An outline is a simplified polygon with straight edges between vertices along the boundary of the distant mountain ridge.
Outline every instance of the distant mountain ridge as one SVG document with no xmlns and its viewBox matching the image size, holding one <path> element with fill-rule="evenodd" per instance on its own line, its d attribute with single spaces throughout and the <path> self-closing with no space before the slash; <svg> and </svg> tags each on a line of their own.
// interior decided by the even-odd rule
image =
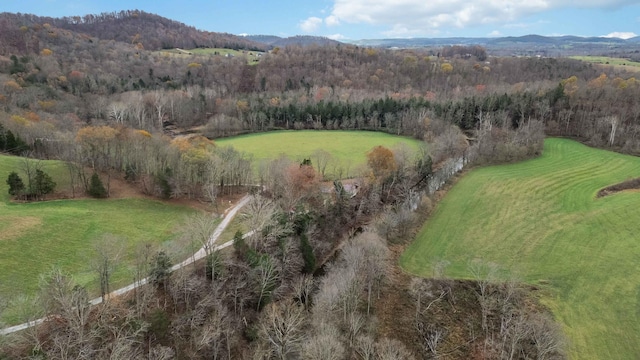
<svg viewBox="0 0 640 360">
<path fill-rule="evenodd" d="M 311 36 L 299 35 L 291 37 L 284 38 L 276 36 L 270 35 L 248 35 L 244 37 L 250 40 L 268 45 L 273 47 L 277 46 L 281 47 L 289 45 L 295 45 L 306 46 L 314 44 L 319 46 L 330 45 L 336 45 L 341 43 L 335 40 L 330 39 L 325 37 L 315 36 Z"/>
<path fill-rule="evenodd" d="M 523 36 L 491 37 L 479 37 L 475 38 L 467 37 L 435 38 L 380 39 L 368 39 L 347 41 L 348 43 L 359 46 L 371 47 L 402 48 L 437 47 L 460 45 L 466 46 L 477 45 L 484 47 L 493 55 L 572 55 L 588 53 L 609 52 L 617 50 L 623 51 L 640 50 L 640 36 L 628 39 L 599 37 L 559 36 L 545 36 L 532 34 Z"/>
<path fill-rule="evenodd" d="M 401 47 L 410 46 L 460 45 L 469 45 L 473 44 L 480 45 L 488 45 L 504 43 L 521 43 L 552 44 L 557 45 L 571 43 L 598 43 L 621 44 L 632 42 L 640 42 L 640 36 L 628 39 L 597 37 L 561 36 L 553 37 L 532 34 L 523 36 L 489 37 L 460 37 L 438 38 L 404 38 L 382 39 L 373 39 L 351 40 L 346 42 L 356 45 L 367 46 Z"/>
</svg>

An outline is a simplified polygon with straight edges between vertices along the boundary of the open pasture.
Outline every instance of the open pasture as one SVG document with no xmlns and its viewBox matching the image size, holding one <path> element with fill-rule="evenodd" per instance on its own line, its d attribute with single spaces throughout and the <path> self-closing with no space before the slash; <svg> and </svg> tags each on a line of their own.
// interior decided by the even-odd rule
<svg viewBox="0 0 640 360">
<path fill-rule="evenodd" d="M 250 154 L 254 161 L 254 169 L 258 168 L 260 163 L 265 163 L 284 155 L 297 162 L 301 162 L 306 158 L 311 159 L 313 166 L 317 165 L 315 153 L 320 149 L 325 151 L 331 155 L 326 167 L 326 176 L 331 179 L 352 177 L 357 175 L 359 170 L 366 166 L 366 154 L 374 147 L 380 145 L 392 149 L 403 148 L 410 152 L 415 152 L 422 146 L 422 142 L 414 139 L 379 132 L 361 131 L 333 131 L 301 130 L 299 131 L 277 131 L 239 136 L 230 138 L 216 139 L 217 146 L 231 146 L 240 151 Z"/>
<path fill-rule="evenodd" d="M 501 268 L 540 288 L 541 299 L 562 325 L 568 340 L 567 349 L 571 359 L 635 359 L 640 352 L 640 191 L 625 191 L 602 198 L 595 198 L 599 189 L 640 175 L 640 159 L 586 146 L 568 139 L 546 139 L 543 156 L 521 163 L 476 169 L 463 176 L 444 198 L 400 259 L 401 266 L 410 273 L 426 277 L 431 276 L 435 260 L 446 260 L 451 262 L 446 275 L 458 278 L 472 278 L 467 266 L 471 260 L 478 259 L 499 264 Z"/>
<path fill-rule="evenodd" d="M 0 296 L 5 299 L 21 294 L 33 294 L 38 290 L 38 277 L 55 265 L 72 274 L 78 284 L 87 286 L 93 296 L 98 294 L 97 277 L 90 267 L 90 260 L 95 253 L 93 243 L 105 234 L 112 234 L 124 240 L 122 264 L 112 280 L 112 290 L 133 280 L 132 272 L 136 247 L 143 242 L 149 242 L 157 246 L 175 241 L 175 232 L 186 216 L 195 210 L 186 207 L 169 205 L 163 202 L 137 198 L 96 200 L 92 199 L 60 200 L 28 203 L 13 203 L 9 201 L 7 177 L 11 171 L 16 171 L 26 180 L 19 170 L 23 158 L 0 156 Z M 61 162 L 45 161 L 44 168 L 62 188 L 66 182 L 66 170 Z M 17 320 L 9 309 L 3 320 L 11 323 Z M 188 253 L 180 253 L 179 256 L 187 257 Z M 175 245 L 176 249 L 188 247 Z"/>
<path fill-rule="evenodd" d="M 597 64 L 615 66 L 615 67 L 622 68 L 628 71 L 640 71 L 640 62 L 635 62 L 628 59 L 622 58 L 617 58 L 602 56 L 571 56 L 571 58 L 583 61 Z"/>
</svg>

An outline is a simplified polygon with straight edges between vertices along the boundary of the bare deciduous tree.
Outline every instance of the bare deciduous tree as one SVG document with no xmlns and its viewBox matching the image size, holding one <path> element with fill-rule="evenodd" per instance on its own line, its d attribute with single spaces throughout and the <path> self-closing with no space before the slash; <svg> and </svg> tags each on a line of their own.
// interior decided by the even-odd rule
<svg viewBox="0 0 640 360">
<path fill-rule="evenodd" d="M 487 322 L 489 313 L 493 307 L 494 300 L 490 295 L 490 285 L 496 281 L 498 266 L 493 263 L 488 263 L 479 259 L 475 259 L 469 263 L 468 268 L 477 283 L 478 289 L 476 293 L 481 307 L 482 315 L 482 327 L 486 334 L 488 331 L 488 322 Z"/>
<path fill-rule="evenodd" d="M 415 318 L 417 320 L 428 311 L 435 304 L 440 301 L 446 296 L 447 292 L 446 290 L 435 286 L 433 281 L 427 279 L 417 278 L 413 278 L 411 281 L 409 290 L 415 299 L 416 303 L 416 309 Z"/>
<path fill-rule="evenodd" d="M 345 358 L 346 352 L 345 348 L 340 339 L 340 331 L 335 327 L 325 323 L 321 323 L 316 326 L 318 328 L 317 333 L 306 340 L 302 347 L 302 351 L 303 359 L 314 360 L 340 360 Z"/>
<path fill-rule="evenodd" d="M 275 215 L 277 211 L 277 205 L 268 198 L 257 193 L 245 207 L 242 216 L 250 231 L 253 231 L 253 235 L 249 237 L 250 242 L 249 245 L 255 248 L 257 245 L 257 239 L 259 239 L 261 231 L 273 223 Z"/>
<path fill-rule="evenodd" d="M 318 170 L 322 178 L 326 180 L 326 172 L 327 166 L 332 159 L 332 157 L 330 153 L 322 149 L 318 149 L 313 152 L 312 157 L 313 162 Z"/>
<path fill-rule="evenodd" d="M 234 314 L 241 315 L 245 303 L 249 299 L 247 294 L 249 287 L 250 275 L 250 269 L 245 263 L 236 262 L 232 264 L 235 276 L 231 278 L 230 292 L 233 299 L 233 306 Z"/>
<path fill-rule="evenodd" d="M 424 342 L 423 346 L 426 353 L 430 353 L 434 359 L 438 359 L 440 355 L 438 351 L 440 345 L 446 336 L 446 330 L 433 324 L 425 324 L 423 321 L 418 324 L 418 331 L 422 338 Z"/>
<path fill-rule="evenodd" d="M 518 311 L 513 314 L 507 326 L 505 326 L 502 334 L 502 358 L 504 359 L 513 360 L 520 351 L 521 349 L 521 342 L 528 337 L 531 330 L 526 317 L 522 312 Z"/>
<path fill-rule="evenodd" d="M 109 117 L 114 120 L 115 120 L 117 124 L 122 125 L 124 122 L 127 116 L 128 112 L 128 110 L 125 104 L 121 102 L 113 102 L 109 107 Z"/>
<path fill-rule="evenodd" d="M 363 335 L 356 338 L 355 348 L 355 352 L 359 355 L 362 360 L 371 360 L 375 359 L 376 353 L 376 346 L 375 342 L 372 337 L 367 335 Z"/>
<path fill-rule="evenodd" d="M 610 133 L 608 139 L 608 145 L 612 147 L 615 141 L 616 132 L 619 124 L 619 118 L 616 116 L 613 115 L 605 117 L 604 121 L 610 125 L 611 126 Z"/>
<path fill-rule="evenodd" d="M 537 352 L 536 359 L 540 360 L 551 359 L 560 354 L 562 354 L 564 343 L 561 330 L 557 324 L 549 317 L 543 314 L 534 314 L 529 320 L 531 327 L 531 334 Z"/>
<path fill-rule="evenodd" d="M 182 227 L 182 235 L 192 244 L 192 248 L 194 255 L 199 248 L 204 249 L 205 254 L 208 258 L 213 251 L 214 245 L 211 241 L 211 237 L 217 227 L 217 223 L 213 215 L 201 211 L 186 218 Z"/>
<path fill-rule="evenodd" d="M 175 350 L 170 347 L 158 344 L 154 346 L 149 349 L 148 358 L 150 360 L 168 360 L 175 359 Z"/>
<path fill-rule="evenodd" d="M 261 260 L 257 267 L 253 269 L 253 278 L 257 289 L 258 295 L 257 310 L 259 310 L 267 303 L 276 287 L 280 273 L 278 267 L 275 265 L 273 260 L 267 256 L 264 256 Z"/>
<path fill-rule="evenodd" d="M 154 251 L 152 244 L 145 241 L 137 246 L 135 250 L 135 257 L 134 264 L 135 268 L 134 273 L 134 283 L 139 283 L 148 276 L 150 269 L 149 269 Z M 138 315 L 141 316 L 145 313 L 147 306 L 153 295 L 151 289 L 145 286 L 138 286 L 134 289 L 135 299 L 135 308 Z"/>
<path fill-rule="evenodd" d="M 307 309 L 310 307 L 310 297 L 313 290 L 314 285 L 314 281 L 313 276 L 308 274 L 304 274 L 299 277 L 294 281 L 292 286 L 295 295 L 295 299 L 303 306 Z"/>
<path fill-rule="evenodd" d="M 277 358 L 283 360 L 289 358 L 291 355 L 299 352 L 300 344 L 304 337 L 303 327 L 305 322 L 305 318 L 303 308 L 291 302 L 282 302 L 268 305 L 264 312 L 264 316 L 260 324 L 260 332 L 264 340 L 268 342 Z"/>
<path fill-rule="evenodd" d="M 196 276 L 185 268 L 178 271 L 174 272 L 172 281 L 169 286 L 169 292 L 173 300 L 174 305 L 183 305 L 187 308 L 191 308 L 199 299 L 200 294 L 205 292 L 206 285 L 204 279 Z"/>
<path fill-rule="evenodd" d="M 123 239 L 112 234 L 105 234 L 94 242 L 93 248 L 94 250 L 94 255 L 91 264 L 91 268 L 97 273 L 99 281 L 101 296 L 104 301 L 108 300 L 106 296 L 110 291 L 110 281 L 113 273 L 117 267 L 124 248 L 124 239 Z"/>
<path fill-rule="evenodd" d="M 76 358 L 83 359 L 90 359 L 93 353 L 91 341 L 95 334 L 86 328 L 89 321 L 90 307 L 88 295 L 85 289 L 75 285 L 69 276 L 63 273 L 60 269 L 55 268 L 41 278 L 40 286 L 44 308 L 52 316 L 60 316 L 64 321 L 64 326 L 53 334 L 52 347 L 50 356 L 55 358 L 68 359 Z"/>
<path fill-rule="evenodd" d="M 394 339 L 384 338 L 377 343 L 376 344 L 376 349 L 377 359 L 382 360 L 407 360 L 414 359 L 414 357 L 406 348 L 403 343 Z"/>
</svg>

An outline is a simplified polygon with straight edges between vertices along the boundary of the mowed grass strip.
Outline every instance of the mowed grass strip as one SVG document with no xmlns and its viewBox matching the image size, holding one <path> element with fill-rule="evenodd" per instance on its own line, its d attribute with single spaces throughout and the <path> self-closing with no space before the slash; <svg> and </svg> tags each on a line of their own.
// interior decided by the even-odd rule
<svg viewBox="0 0 640 360">
<path fill-rule="evenodd" d="M 422 146 L 423 142 L 410 138 L 380 132 L 364 131 L 308 130 L 292 131 L 278 131 L 225 138 L 215 139 L 217 146 L 232 146 L 236 149 L 251 155 L 254 161 L 254 169 L 258 168 L 260 163 L 265 163 L 284 155 L 295 161 L 299 162 L 308 157 L 315 163 L 314 152 L 319 149 L 323 150 L 331 154 L 331 159 L 327 167 L 327 173 L 332 179 L 338 176 L 347 177 L 357 176 L 359 170 L 366 165 L 366 153 L 379 144 L 391 149 L 402 147 L 414 153 Z"/>
<path fill-rule="evenodd" d="M 9 172 L 19 169 L 22 159 L 16 157 L 0 156 L 0 295 L 6 299 L 22 294 L 32 295 L 37 292 L 39 276 L 57 265 L 72 274 L 77 283 L 88 287 L 92 295 L 98 295 L 97 277 L 90 267 L 90 260 L 95 253 L 93 243 L 107 233 L 124 239 L 124 253 L 119 270 L 112 279 L 113 289 L 120 285 L 126 285 L 133 281 L 134 255 L 136 247 L 146 241 L 158 246 L 176 242 L 176 232 L 186 217 L 195 211 L 187 207 L 168 205 L 162 202 L 144 199 L 61 200 L 27 203 L 10 203 L 6 181 Z M 65 166 L 58 161 L 43 162 L 46 172 L 51 174 L 56 182 L 64 183 Z M 17 320 L 9 311 L 3 320 L 11 323 Z M 189 247 L 184 244 L 174 244 L 179 248 Z M 185 258 L 189 255 L 180 253 Z"/>
<path fill-rule="evenodd" d="M 635 359 L 640 352 L 640 192 L 632 191 L 618 193 L 604 198 L 596 199 L 597 191 L 606 186 L 640 176 L 640 158 L 587 147 L 577 142 L 565 139 L 546 139 L 543 155 L 539 158 L 516 164 L 479 168 L 468 173 L 450 190 L 400 259 L 401 266 L 408 272 L 425 277 L 431 276 L 434 262 L 443 259 L 452 262 L 447 275 L 459 278 L 472 278 L 466 266 L 472 259 L 480 259 L 497 263 L 504 269 L 541 288 L 542 300 L 562 325 L 569 341 L 568 350 L 571 359 Z"/>
</svg>

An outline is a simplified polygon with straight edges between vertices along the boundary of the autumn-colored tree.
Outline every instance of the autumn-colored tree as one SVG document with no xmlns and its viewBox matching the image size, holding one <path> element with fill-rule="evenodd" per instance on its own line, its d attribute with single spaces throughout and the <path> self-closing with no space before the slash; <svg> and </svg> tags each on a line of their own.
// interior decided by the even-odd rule
<svg viewBox="0 0 640 360">
<path fill-rule="evenodd" d="M 79 130 L 76 136 L 76 142 L 85 147 L 92 153 L 89 155 L 105 155 L 109 153 L 107 151 L 111 143 L 115 139 L 116 131 L 114 128 L 107 126 L 88 126 Z M 92 167 L 96 167 L 95 163 Z"/>
<path fill-rule="evenodd" d="M 76 70 L 72 70 L 74 71 L 69 72 L 68 77 L 69 81 L 70 81 L 73 83 L 78 83 L 84 78 L 85 74 L 83 72 Z"/>
<path fill-rule="evenodd" d="M 12 80 L 9 80 L 4 83 L 4 90 L 10 93 L 15 92 L 22 90 L 22 88 L 16 81 Z"/>
<path fill-rule="evenodd" d="M 389 149 L 382 146 L 375 146 L 367 155 L 367 163 L 372 172 L 373 178 L 377 181 L 384 181 L 396 171 L 398 167 L 393 152 Z"/>
<path fill-rule="evenodd" d="M 298 166 L 294 165 L 289 167 L 286 175 L 288 183 L 298 192 L 306 192 L 310 190 L 318 184 L 318 176 L 315 170 L 311 165 L 309 161 Z"/>
<path fill-rule="evenodd" d="M 565 95 L 570 96 L 574 94 L 578 89 L 578 78 L 574 75 L 570 77 L 561 81 L 561 85 L 564 87 L 564 91 Z"/>
<path fill-rule="evenodd" d="M 199 187 L 211 180 L 207 178 L 211 171 L 212 155 L 212 151 L 214 148 L 214 142 L 202 136 L 198 136 L 190 138 L 183 138 L 175 139 L 170 145 L 179 150 L 180 156 L 180 179 L 186 187 L 187 194 L 191 196 L 195 195 Z"/>
<path fill-rule="evenodd" d="M 110 177 L 116 160 L 116 138 L 118 131 L 112 127 L 106 126 L 89 126 L 80 129 L 76 135 L 76 142 L 80 145 L 83 156 L 83 161 L 95 171 L 103 171 L 107 173 L 107 179 L 106 186 L 108 195 L 110 188 Z M 87 189 L 89 184 L 84 184 Z"/>
<path fill-rule="evenodd" d="M 607 75 L 603 73 L 599 76 L 597 78 L 593 79 L 588 83 L 589 87 L 594 88 L 601 88 L 606 84 L 608 79 Z"/>
<path fill-rule="evenodd" d="M 444 73 L 448 74 L 452 72 L 453 70 L 453 65 L 452 65 L 449 63 L 443 63 L 441 66 L 441 71 Z"/>
<path fill-rule="evenodd" d="M 292 164 L 287 167 L 284 174 L 284 194 L 282 194 L 285 208 L 293 208 L 300 200 L 312 198 L 319 189 L 320 176 L 309 162 L 298 165 L 296 164 Z"/>
</svg>

